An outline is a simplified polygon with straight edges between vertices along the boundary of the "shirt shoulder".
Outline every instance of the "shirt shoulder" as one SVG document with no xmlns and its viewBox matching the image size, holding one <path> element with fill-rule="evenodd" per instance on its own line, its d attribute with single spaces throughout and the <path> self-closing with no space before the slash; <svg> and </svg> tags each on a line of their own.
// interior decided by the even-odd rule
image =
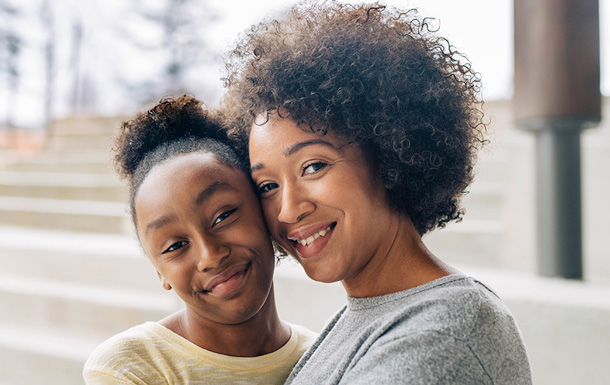
<svg viewBox="0 0 610 385">
<path fill-rule="evenodd" d="M 456 338 L 466 338 L 478 321 L 482 304 L 489 301 L 493 295 L 487 288 L 480 286 L 473 280 L 463 275 L 451 275 L 411 289 L 379 297 L 365 298 L 350 298 L 347 311 L 342 314 L 340 322 L 350 324 L 354 328 L 358 328 L 358 324 L 363 324 L 376 330 L 379 337 L 383 334 L 387 337 L 400 337 L 413 333 L 432 332 L 446 334 Z M 493 306 L 502 303 L 498 300 Z"/>
<path fill-rule="evenodd" d="M 152 321 L 133 327 L 108 339 L 95 348 L 88 358 L 84 366 L 83 375 L 87 384 L 96 384 L 100 378 L 114 378 L 117 383 L 137 383 L 147 377 L 154 378 L 154 374 L 158 374 L 159 368 L 154 364 L 159 356 L 162 356 L 162 345 L 167 344 L 165 340 L 159 338 L 155 331 L 158 325 Z"/>
<path fill-rule="evenodd" d="M 302 355 L 314 342 L 318 338 L 318 333 L 314 332 L 307 328 L 303 326 L 294 324 L 289 324 L 291 328 L 292 332 L 297 338 L 296 350 Z"/>
</svg>

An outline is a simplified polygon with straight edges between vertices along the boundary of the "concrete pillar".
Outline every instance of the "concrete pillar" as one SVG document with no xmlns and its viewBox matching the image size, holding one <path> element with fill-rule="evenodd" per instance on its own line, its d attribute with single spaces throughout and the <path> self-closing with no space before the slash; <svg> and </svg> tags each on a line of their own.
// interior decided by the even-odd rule
<svg viewBox="0 0 610 385">
<path fill-rule="evenodd" d="M 515 90 L 513 99 L 514 117 L 517 127 L 533 132 L 536 137 L 536 163 L 538 272 L 542 275 L 581 279 L 582 275 L 581 187 L 580 172 L 580 131 L 598 123 L 601 117 L 599 34 L 599 0 L 514 0 L 515 60 Z"/>
</svg>

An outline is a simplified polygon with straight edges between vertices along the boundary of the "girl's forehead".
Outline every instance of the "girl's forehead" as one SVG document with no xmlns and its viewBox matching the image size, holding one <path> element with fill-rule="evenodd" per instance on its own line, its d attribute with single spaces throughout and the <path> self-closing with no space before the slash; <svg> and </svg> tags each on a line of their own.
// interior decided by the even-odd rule
<svg viewBox="0 0 610 385">
<path fill-rule="evenodd" d="M 195 186 L 202 185 L 216 181 L 225 181 L 232 184 L 239 184 L 248 179 L 243 171 L 237 168 L 230 167 L 219 160 L 217 156 L 212 153 L 206 152 L 193 152 L 195 153 L 181 154 L 173 157 L 161 163 L 154 166 L 143 181 L 138 192 L 138 196 L 141 196 L 144 191 L 150 189 L 157 190 L 161 188 L 167 191 L 172 190 L 178 191 L 185 188 L 185 183 L 190 183 Z"/>
</svg>

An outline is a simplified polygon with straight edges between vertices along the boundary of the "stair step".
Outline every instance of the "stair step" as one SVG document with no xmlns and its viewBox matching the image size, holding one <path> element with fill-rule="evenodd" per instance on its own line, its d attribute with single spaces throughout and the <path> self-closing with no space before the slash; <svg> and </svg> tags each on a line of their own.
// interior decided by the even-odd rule
<svg viewBox="0 0 610 385">
<path fill-rule="evenodd" d="M 131 228 L 127 214 L 127 208 L 126 203 L 76 200 L 29 198 L 0 196 L 0 224 L 7 225 L 30 226 L 36 228 L 42 228 L 57 229 L 86 232 L 115 233 L 128 233 Z"/>
<path fill-rule="evenodd" d="M 87 163 L 109 163 L 113 156 L 110 150 L 96 149 L 81 149 L 59 150 L 46 149 L 42 151 L 25 152 L 10 150 L 3 150 L 1 159 L 3 163 L 36 162 L 42 163 L 51 162 L 67 163 L 71 162 L 78 163 L 82 162 Z"/>
<path fill-rule="evenodd" d="M 40 171 L 63 172 L 94 173 L 103 173 L 114 174 L 114 170 L 112 162 L 113 153 L 107 149 L 96 149 L 60 150 L 45 149 L 44 151 L 27 152 L 27 153 L 11 150 L 5 150 L 0 152 L 0 168 L 9 171 Z"/>
<path fill-rule="evenodd" d="M 0 324 L 0 376 L 0 384 L 23 385 L 39 384 L 54 385 L 79 385 L 83 383 L 82 374 L 82 369 L 88 356 L 93 349 L 107 337 L 95 336 L 90 333 L 78 333 L 62 331 L 55 329 L 51 330 L 39 328 L 26 328 L 14 325 Z"/>
<path fill-rule="evenodd" d="M 4 226 L 0 226 L 0 264 L 3 273 L 12 276 L 20 276 L 38 279 L 52 279 L 63 282 L 84 283 L 101 286 L 122 287 L 127 289 L 144 290 L 155 292 L 161 287 L 154 268 L 139 246 L 135 235 L 95 234 Z"/>
<path fill-rule="evenodd" d="M 67 118 L 54 120 L 51 129 L 52 135 L 61 137 L 73 135 L 92 136 L 104 135 L 111 136 L 115 134 L 123 121 L 129 117 L 123 116 L 111 116 L 107 117 L 103 116 L 71 116 Z"/>
<path fill-rule="evenodd" d="M 0 168 L 6 170 L 18 172 L 30 172 L 34 171 L 39 172 L 63 172 L 86 173 L 109 174 L 113 174 L 115 173 L 114 169 L 109 160 L 82 162 L 77 161 L 39 160 L 30 159 L 26 161 L 12 162 L 5 162 L 4 164 L 0 164 Z"/>
<path fill-rule="evenodd" d="M 115 334 L 132 326 L 148 321 L 153 321 L 161 319 L 184 306 L 176 295 L 160 288 L 153 293 L 131 290 L 120 287 L 101 287 L 90 285 L 10 276 L 2 274 L 0 278 L 0 304 L 4 310 L 0 316 L 0 323 L 17 324 L 27 327 L 56 328 L 81 332 L 91 331 L 97 334 Z"/>
<path fill-rule="evenodd" d="M 495 183 L 475 182 L 469 187 L 469 193 L 464 196 L 462 201 L 462 205 L 465 209 L 465 216 L 469 219 L 496 220 L 501 218 L 503 200 L 502 185 Z"/>
<path fill-rule="evenodd" d="M 113 145 L 113 138 L 107 135 L 65 135 L 63 136 L 54 136 L 48 139 L 45 147 L 49 150 L 87 149 L 103 149 L 109 152 Z"/>
<path fill-rule="evenodd" d="M 117 176 L 109 174 L 50 172 L 0 171 L 0 195 L 18 197 L 87 200 L 112 201 L 126 202 L 128 197 L 127 188 L 119 181 Z"/>
<path fill-rule="evenodd" d="M 475 174 L 474 183 L 481 182 L 501 185 L 505 181 L 508 171 L 508 165 L 509 155 L 505 148 L 497 147 L 499 148 L 485 148 L 480 155 L 475 167 Z"/>
<path fill-rule="evenodd" d="M 511 268 L 503 257 L 501 248 L 502 238 L 502 223 L 498 220 L 484 220 L 470 219 L 467 214 L 462 222 L 449 224 L 443 229 L 438 229 L 424 236 L 423 240 L 427 247 L 438 257 L 449 264 L 462 264 L 498 268 Z"/>
</svg>

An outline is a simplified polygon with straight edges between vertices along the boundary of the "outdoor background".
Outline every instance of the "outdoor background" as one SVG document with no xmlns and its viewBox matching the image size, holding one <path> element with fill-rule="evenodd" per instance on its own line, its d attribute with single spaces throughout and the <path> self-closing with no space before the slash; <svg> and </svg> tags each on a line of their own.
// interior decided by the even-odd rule
<svg viewBox="0 0 610 385">
<path fill-rule="evenodd" d="M 82 384 L 80 370 L 90 351 L 109 336 L 148 320 L 157 320 L 182 306 L 173 293 L 163 291 L 154 271 L 139 248 L 127 215 L 125 187 L 115 174 L 110 161 L 112 141 L 121 122 L 165 97 L 190 93 L 214 108 L 223 94 L 223 57 L 241 32 L 262 18 L 279 14 L 296 1 L 266 0 L 0 0 L 0 385 L 51 384 Z M 457 50 L 465 54 L 482 77 L 490 143 L 481 153 L 476 178 L 465 200 L 466 220 L 426 236 L 424 240 L 436 255 L 495 288 L 516 317 L 529 352 L 536 384 L 610 384 L 610 253 L 607 248 L 610 180 L 610 0 L 600 0 L 602 123 L 582 134 L 583 257 L 585 278 L 581 281 L 539 277 L 536 273 L 534 135 L 518 130 L 512 123 L 513 65 L 513 4 L 511 0 L 394 0 L 386 2 L 406 8 L 418 7 L 420 17 L 430 17 Z M 328 285 L 311 282 L 293 261 L 283 260 L 276 271 L 275 286 L 280 314 L 285 319 L 319 331 L 327 318 L 346 300 L 340 283 Z"/>
<path fill-rule="evenodd" d="M 222 94 L 222 55 L 229 49 L 239 33 L 263 17 L 278 13 L 296 1 L 286 0 L 269 0 L 257 1 L 235 0 L 212 1 L 200 0 L 0 0 L 0 123 L 38 129 L 50 118 L 85 112 L 109 115 L 130 113 L 163 96 L 183 92 L 190 92 L 214 106 Z M 441 31 L 457 49 L 465 53 L 484 79 L 484 100 L 509 99 L 512 94 L 512 0 L 418 0 L 393 0 L 386 3 L 420 8 L 420 15 L 435 18 Z M 606 21 L 610 20 L 610 0 L 600 0 L 602 73 L 601 88 L 605 95 L 610 94 L 610 28 Z"/>
</svg>

